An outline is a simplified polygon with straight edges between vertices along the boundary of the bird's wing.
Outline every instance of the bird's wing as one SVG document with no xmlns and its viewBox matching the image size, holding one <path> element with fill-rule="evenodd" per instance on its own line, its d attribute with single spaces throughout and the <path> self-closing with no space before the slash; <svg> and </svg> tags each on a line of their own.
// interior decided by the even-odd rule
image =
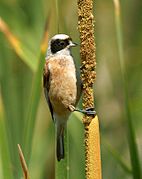
<svg viewBox="0 0 142 179">
<path fill-rule="evenodd" d="M 49 84 L 50 85 L 49 81 L 50 77 L 49 79 L 50 75 L 50 72 L 48 66 L 48 59 L 45 64 L 43 75 L 43 84 L 45 97 L 49 107 L 53 121 L 54 119 L 53 114 L 53 110 L 52 105 L 49 98 L 48 91 L 49 93 L 49 86 L 50 88 Z"/>
</svg>

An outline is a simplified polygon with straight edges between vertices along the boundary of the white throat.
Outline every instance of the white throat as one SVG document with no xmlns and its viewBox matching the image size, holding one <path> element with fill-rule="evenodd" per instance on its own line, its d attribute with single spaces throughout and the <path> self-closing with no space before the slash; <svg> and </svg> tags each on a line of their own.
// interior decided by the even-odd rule
<svg viewBox="0 0 142 179">
<path fill-rule="evenodd" d="M 69 48 L 66 48 L 59 51 L 55 53 L 52 53 L 50 47 L 49 47 L 47 51 L 47 55 L 45 56 L 50 56 L 63 55 L 71 55 L 71 52 Z"/>
</svg>

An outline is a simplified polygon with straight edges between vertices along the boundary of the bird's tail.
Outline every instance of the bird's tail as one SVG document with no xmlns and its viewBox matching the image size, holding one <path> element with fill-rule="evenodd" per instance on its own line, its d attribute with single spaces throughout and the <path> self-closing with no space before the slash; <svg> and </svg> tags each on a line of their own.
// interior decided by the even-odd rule
<svg viewBox="0 0 142 179">
<path fill-rule="evenodd" d="M 60 125 L 62 124 L 58 125 L 57 126 L 57 139 L 56 150 L 57 160 L 60 161 L 62 159 L 64 159 L 64 125 Z"/>
</svg>

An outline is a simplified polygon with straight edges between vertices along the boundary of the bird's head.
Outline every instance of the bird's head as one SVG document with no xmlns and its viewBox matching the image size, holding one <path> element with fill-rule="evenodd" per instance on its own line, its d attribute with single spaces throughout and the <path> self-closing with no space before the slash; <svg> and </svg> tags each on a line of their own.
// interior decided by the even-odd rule
<svg viewBox="0 0 142 179">
<path fill-rule="evenodd" d="M 78 44 L 72 42 L 72 40 L 68 35 L 64 34 L 58 34 L 54 36 L 53 36 L 49 42 L 48 52 L 53 55 L 53 54 L 62 53 L 70 52 L 70 48 L 73 47 L 74 47 Z"/>
</svg>

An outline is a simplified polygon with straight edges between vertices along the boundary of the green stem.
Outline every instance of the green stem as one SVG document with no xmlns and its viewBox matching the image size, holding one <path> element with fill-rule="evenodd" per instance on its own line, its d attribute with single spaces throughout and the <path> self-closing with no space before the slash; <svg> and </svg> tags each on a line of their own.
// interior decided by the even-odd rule
<svg viewBox="0 0 142 179">
<path fill-rule="evenodd" d="M 56 21 L 57 29 L 57 33 L 59 33 L 59 9 L 58 0 L 55 0 L 56 14 Z"/>
</svg>

